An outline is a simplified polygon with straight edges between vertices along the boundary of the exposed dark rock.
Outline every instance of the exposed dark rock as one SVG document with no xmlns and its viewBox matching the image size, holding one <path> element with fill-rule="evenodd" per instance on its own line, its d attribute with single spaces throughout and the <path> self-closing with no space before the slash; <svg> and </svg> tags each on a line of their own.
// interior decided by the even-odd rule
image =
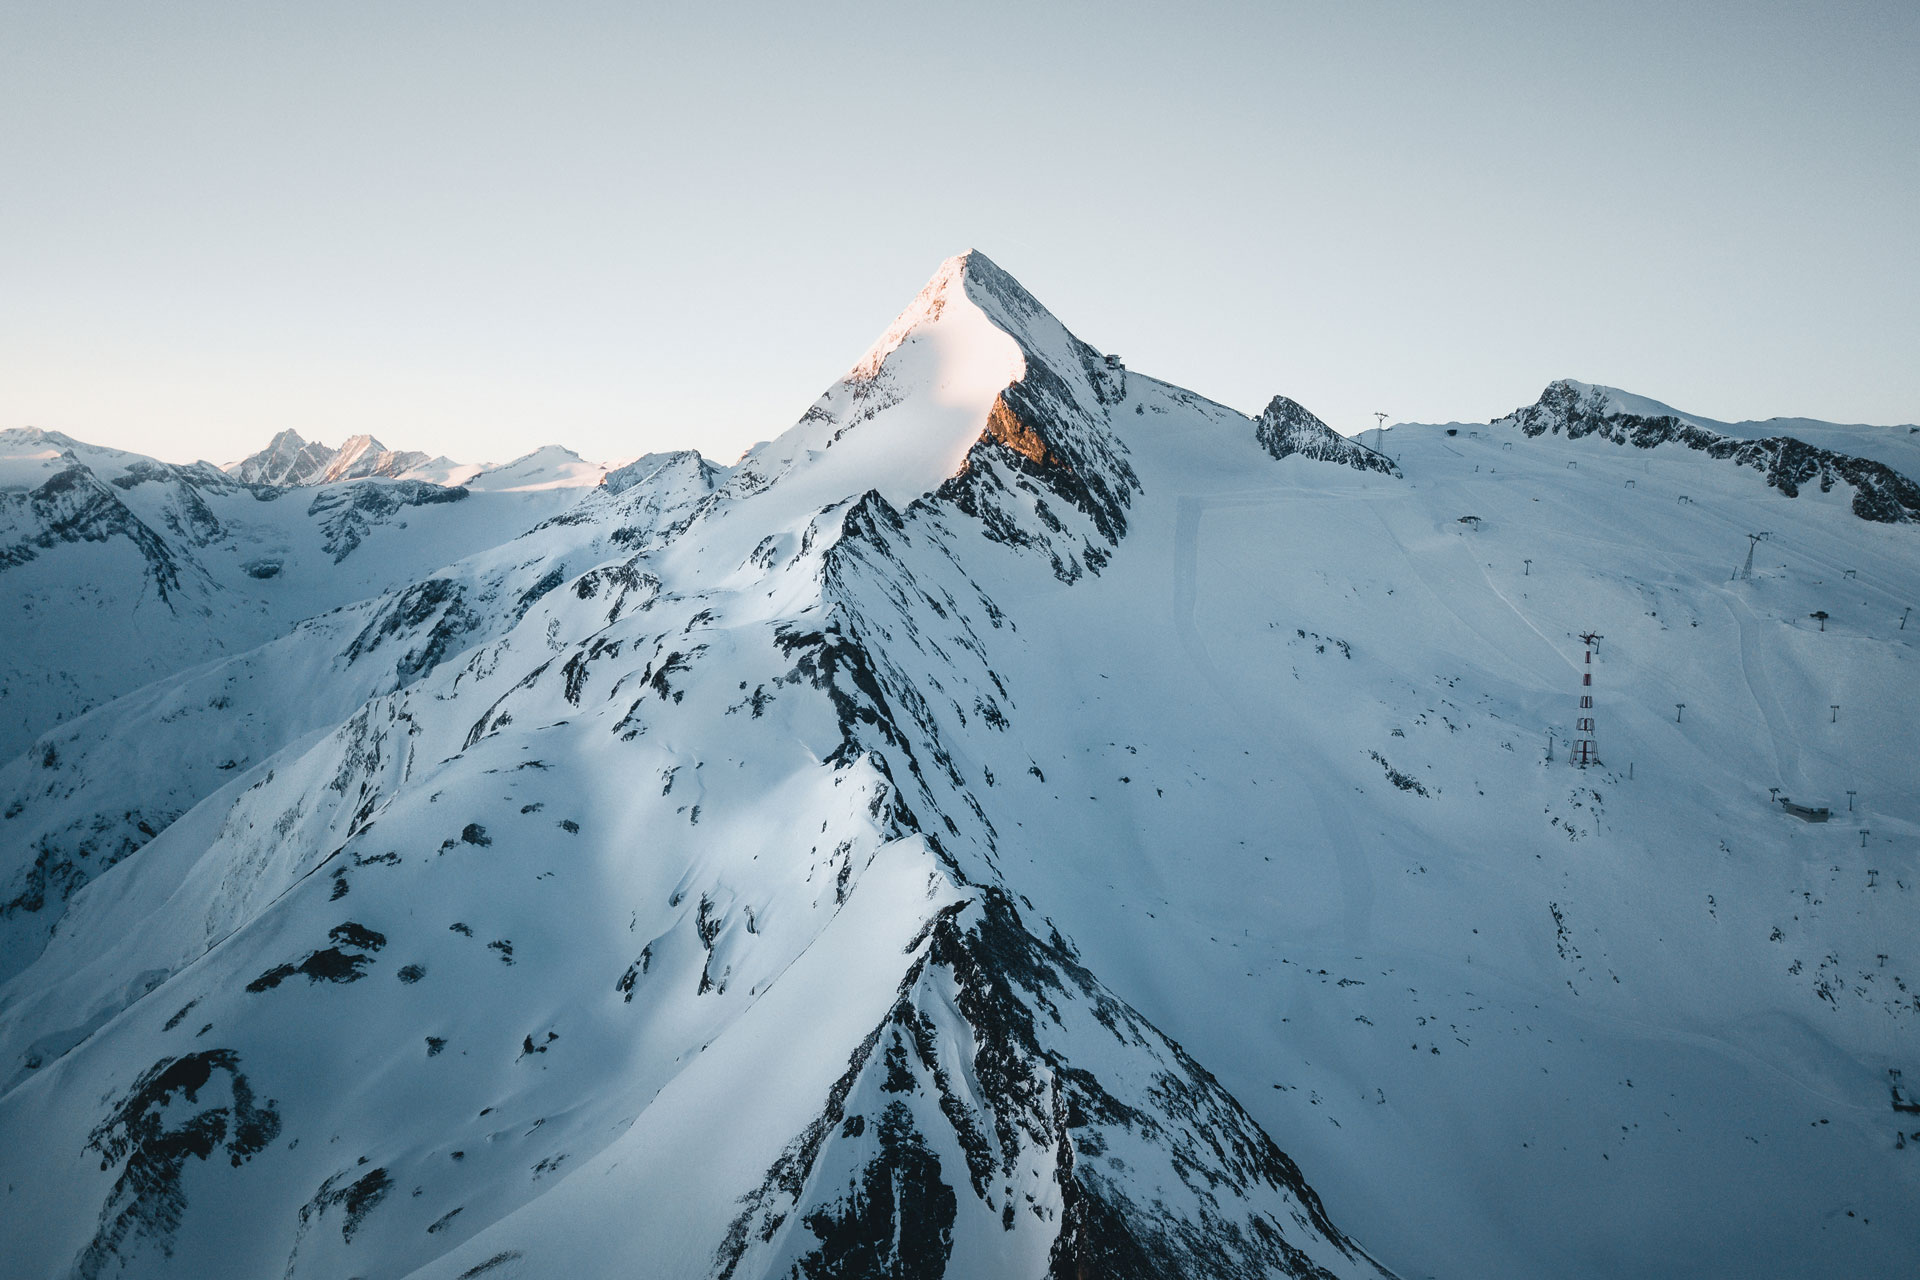
<svg viewBox="0 0 1920 1280">
<path fill-rule="evenodd" d="M 406 685 L 432 669 L 458 649 L 463 639 L 482 626 L 485 619 L 470 606 L 463 587 L 451 579 L 435 578 L 414 585 L 385 600 L 379 610 L 345 650 L 348 662 L 356 662 L 391 639 L 409 645 L 395 660 L 395 670 L 401 684 Z"/>
<path fill-rule="evenodd" d="M 288 978 L 303 974 L 311 982 L 351 983 L 364 976 L 364 968 L 386 943 L 385 936 L 352 922 L 346 922 L 330 931 L 329 938 L 337 945 L 314 951 L 296 964 L 282 963 L 247 984 L 246 991 L 258 993 L 277 987 Z"/>
<path fill-rule="evenodd" d="M 32 531 L 12 544 L 0 544 L 0 573 L 33 560 L 39 552 L 63 543 L 104 542 L 121 537 L 132 543 L 146 564 L 148 577 L 161 601 L 169 603 L 181 585 L 181 574 L 187 567 L 157 532 L 145 524 L 95 472 L 68 454 L 69 465 L 32 490 L 22 493 L 0 493 L 0 529 Z"/>
<path fill-rule="evenodd" d="M 319 520 L 325 539 L 324 548 L 338 564 L 355 550 L 376 525 L 384 523 L 405 508 L 454 502 L 466 499 L 470 491 L 460 487 L 448 488 L 419 481 L 361 480 L 353 483 L 329 485 L 318 492 L 308 507 L 308 515 Z"/>
<path fill-rule="evenodd" d="M 995 1188 L 1038 1159 L 1051 1164 L 1064 1206 L 1049 1257 L 1053 1277 L 1206 1277 L 1327 1276 L 1300 1245 L 1315 1240 L 1355 1263 L 1374 1264 L 1332 1224 L 1298 1169 L 1203 1068 L 1105 989 L 1056 941 L 1042 941 L 1025 929 L 1012 903 L 997 889 L 981 889 L 977 898 L 941 910 L 909 949 L 925 951 L 909 968 L 892 1013 L 856 1049 L 813 1124 L 791 1142 L 743 1206 L 715 1260 L 715 1276 L 729 1280 L 755 1246 L 772 1244 L 796 1219 L 815 1239 L 802 1275 L 914 1275 L 887 1251 L 903 1231 L 916 1230 L 939 1259 L 960 1201 L 928 1161 L 907 1098 L 930 1093 L 967 1162 L 970 1193 L 990 1209 Z M 1124 1133 L 1131 1152 L 1156 1151 L 1200 1205 L 1197 1216 L 1138 1197 L 1137 1183 L 1114 1181 L 1080 1153 L 1098 1154 Z M 1124 1073 L 1131 1101 L 1065 1058 L 1061 1045 L 1085 1017 L 1135 1059 Z M 844 1196 L 829 1192 L 847 1156 L 833 1145 L 879 1126 L 879 1150 L 861 1146 L 853 1185 Z M 940 1041 L 947 1034 L 973 1046 L 969 1081 L 949 1075 Z M 878 1110 L 850 1111 L 849 1100 L 870 1071 L 878 1073 Z M 935 1010 L 957 1008 L 966 1026 L 944 1029 Z"/>
<path fill-rule="evenodd" d="M 1853 487 L 1852 511 L 1862 519 L 1882 523 L 1920 523 L 1920 484 L 1881 463 L 1814 447 L 1786 435 L 1751 441 L 1729 436 L 1669 415 L 1650 417 L 1610 410 L 1605 390 L 1559 381 L 1547 386 L 1537 402 L 1505 418 L 1530 438 L 1553 432 L 1574 440 L 1591 434 L 1621 445 L 1647 449 L 1670 442 L 1761 471 L 1769 485 L 1788 497 L 1797 497 L 1803 484 L 1817 483 L 1821 492 L 1829 492 L 1837 481 Z"/>
<path fill-rule="evenodd" d="M 75 1260 L 74 1273 L 83 1280 L 118 1272 L 130 1255 L 133 1242 L 147 1239 L 168 1251 L 189 1206 L 182 1184 L 182 1172 L 189 1158 L 205 1161 L 222 1149 L 236 1169 L 273 1141 L 280 1131 L 280 1118 L 271 1100 L 260 1107 L 232 1049 L 215 1049 L 162 1059 L 146 1070 L 89 1136 L 87 1147 L 101 1155 L 101 1170 L 123 1166 L 101 1210 L 97 1232 Z M 224 1098 L 209 1097 L 202 1108 L 200 1095 L 214 1085 L 216 1073 L 225 1075 Z M 187 1113 L 178 1104 L 201 1108 Z"/>
<path fill-rule="evenodd" d="M 350 1173 L 335 1174 L 324 1181 L 316 1194 L 299 1212 L 302 1227 L 324 1216 L 328 1210 L 337 1207 L 343 1210 L 341 1225 L 343 1240 L 349 1245 L 365 1218 L 391 1192 L 393 1181 L 385 1168 L 377 1168 L 350 1182 L 346 1181 Z"/>
<path fill-rule="evenodd" d="M 1283 395 L 1275 395 L 1256 421 L 1255 438 L 1276 459 L 1297 456 L 1400 477 L 1399 469 L 1386 456 L 1340 435 L 1316 416 L 1295 401 Z"/>
</svg>

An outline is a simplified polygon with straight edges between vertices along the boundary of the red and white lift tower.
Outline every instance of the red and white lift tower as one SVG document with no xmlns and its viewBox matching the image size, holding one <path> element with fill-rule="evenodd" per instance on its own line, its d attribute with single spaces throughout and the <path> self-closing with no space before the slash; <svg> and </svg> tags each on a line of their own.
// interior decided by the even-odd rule
<svg viewBox="0 0 1920 1280">
<path fill-rule="evenodd" d="M 1593 715 L 1592 676 L 1591 666 L 1594 646 L 1604 637 L 1596 633 L 1583 633 L 1580 637 L 1586 646 L 1582 678 L 1582 693 L 1579 700 L 1579 715 L 1576 720 L 1576 735 L 1570 747 L 1570 761 L 1577 767 L 1583 768 L 1600 763 L 1593 737 L 1595 723 Z"/>
</svg>

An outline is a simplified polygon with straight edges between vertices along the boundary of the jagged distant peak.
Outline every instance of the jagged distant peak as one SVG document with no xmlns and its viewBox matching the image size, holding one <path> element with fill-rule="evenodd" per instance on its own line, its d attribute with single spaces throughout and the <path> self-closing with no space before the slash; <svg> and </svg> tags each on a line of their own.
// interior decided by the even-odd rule
<svg viewBox="0 0 1920 1280">
<path fill-rule="evenodd" d="M 288 486 L 313 482 L 334 458 L 335 451 L 322 444 L 308 441 L 291 429 L 285 429 L 275 434 L 264 449 L 224 468 L 230 474 L 244 483 Z"/>
<path fill-rule="evenodd" d="M 1256 439 L 1277 459 L 1295 455 L 1350 466 L 1363 471 L 1375 471 L 1397 477 L 1401 474 L 1390 458 L 1339 434 L 1305 407 L 1285 395 L 1275 395 L 1256 421 Z"/>
<path fill-rule="evenodd" d="M 1670 418 L 1742 438 L 1759 438 L 1767 434 L 1788 433 L 1803 436 L 1813 433 L 1842 432 L 1874 436 L 1920 434 L 1920 428 L 1912 424 L 1885 424 L 1847 423 L 1789 415 L 1777 415 L 1762 419 L 1723 420 L 1678 408 L 1660 400 L 1614 386 L 1561 377 L 1548 384 L 1531 408 L 1547 413 L 1587 412 L 1607 416 L 1630 416 L 1649 419 Z M 1525 407 L 1506 416 L 1510 419 L 1527 412 Z M 1809 443 L 1826 444 L 1825 440 L 1810 440 Z"/>
<path fill-rule="evenodd" d="M 376 477 L 398 477 L 434 460 L 422 452 L 392 450 L 367 432 L 350 436 L 336 449 L 317 441 L 308 441 L 291 428 L 276 432 L 264 449 L 222 469 L 244 483 L 291 487 L 331 483 L 343 480 Z"/>
<path fill-rule="evenodd" d="M 322 473 L 320 483 L 328 483 L 340 480 L 379 477 L 395 477 L 429 461 L 428 455 L 418 451 L 396 451 L 390 449 L 369 434 L 359 434 L 348 438 L 336 452 Z"/>
<path fill-rule="evenodd" d="M 1840 482 L 1851 487 L 1853 513 L 1868 522 L 1896 524 L 1920 523 L 1920 485 L 1896 466 L 1865 454 L 1876 453 L 1910 469 L 1920 455 L 1889 429 L 1839 425 L 1805 420 L 1729 423 L 1682 415 L 1662 403 L 1611 388 L 1564 379 L 1549 384 L 1536 402 L 1492 423 L 1517 427 L 1524 436 L 1558 435 L 1573 441 L 1592 434 L 1618 445 L 1648 449 L 1667 444 L 1679 445 L 1762 472 L 1768 485 L 1788 498 L 1799 497 L 1803 486 L 1813 482 L 1824 495 Z"/>
<path fill-rule="evenodd" d="M 389 452 L 386 446 L 370 434 L 360 433 L 348 437 L 336 451 L 336 458 L 355 458 L 369 454 L 377 454 Z"/>
<path fill-rule="evenodd" d="M 1507 417 L 1516 420 L 1524 417 L 1533 422 L 1550 423 L 1582 419 L 1627 416 L 1650 419 L 1665 418 L 1698 426 L 1721 428 L 1729 424 L 1684 412 L 1662 402 L 1617 388 L 1561 377 L 1548 384 L 1533 405 L 1515 411 Z"/>
<path fill-rule="evenodd" d="M 728 469 L 708 461 L 696 450 L 671 450 L 644 454 L 630 462 L 607 470 L 599 485 L 612 494 L 620 494 L 649 479 L 675 468 L 683 468 L 693 475 L 702 490 L 712 490 Z"/>
</svg>

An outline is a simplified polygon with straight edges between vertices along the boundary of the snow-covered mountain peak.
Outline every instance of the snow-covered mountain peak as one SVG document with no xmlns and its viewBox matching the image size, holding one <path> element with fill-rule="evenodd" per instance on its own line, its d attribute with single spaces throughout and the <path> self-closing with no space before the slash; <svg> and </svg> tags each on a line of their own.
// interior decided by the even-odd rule
<svg viewBox="0 0 1920 1280">
<path fill-rule="evenodd" d="M 955 473 L 984 428 L 995 399 L 1004 388 L 1026 376 L 1027 366 L 1020 344 L 978 306 L 964 285 L 976 254 L 950 258 L 844 377 L 828 389 L 787 432 L 750 452 L 735 472 L 728 489 L 736 497 L 754 496 L 778 484 L 798 513 L 874 489 L 899 507 L 936 488 Z"/>
<path fill-rule="evenodd" d="M 1516 427 L 1526 437 L 1559 436 L 1572 441 L 1591 436 L 1617 445 L 1645 449 L 1674 444 L 1763 473 L 1766 484 L 1792 499 L 1811 483 L 1825 496 L 1842 484 L 1855 516 L 1879 523 L 1920 523 L 1920 485 L 1912 478 L 1920 459 L 1911 430 L 1780 419 L 1757 422 L 1728 423 L 1682 414 L 1663 403 L 1612 388 L 1562 379 L 1548 385 L 1535 403 L 1494 421 L 1492 425 Z"/>
<path fill-rule="evenodd" d="M 345 478 L 350 475 L 363 474 L 367 464 L 381 455 L 391 452 L 386 446 L 369 434 L 363 433 L 348 437 L 337 450 L 324 475 L 327 480 Z"/>
<path fill-rule="evenodd" d="M 437 488 L 404 473 L 292 492 L 82 447 L 33 492 L 0 494 L 0 576 L 12 620 L 0 658 L 19 743 L 0 771 L 0 1215 L 9 1275 L 532 1277 L 821 1275 L 1323 1277 L 1404 1273 L 1913 1275 L 1913 1024 L 1913 652 L 1916 544 L 1845 510 L 1905 492 L 1852 458 L 1734 436 L 1570 382 L 1502 425 L 1420 428 L 1395 441 L 1412 482 L 1284 396 L 1253 418 L 1095 352 L 987 258 L 950 259 L 863 361 L 784 435 L 725 470 L 689 451 L 638 458 L 587 489 L 487 492 L 588 463 L 554 448 Z M 1753 573 L 1728 576 L 1758 526 L 1775 531 Z M 1564 747 L 1576 725 L 1605 755 L 1576 772 Z M 1803 824 L 1768 788 L 1840 820 Z M 150 674 L 109 661 L 153 650 Z"/>
<path fill-rule="evenodd" d="M 847 374 L 851 380 L 876 375 L 887 357 L 912 334 L 926 326 L 938 324 L 951 304 L 982 312 L 993 326 L 1012 338 L 1024 348 L 1064 350 L 1075 341 L 1062 325 L 1015 279 L 977 249 L 945 259 L 926 284 Z"/>
<path fill-rule="evenodd" d="M 336 450 L 316 441 L 307 441 L 290 428 L 276 433 L 265 449 L 237 462 L 227 464 L 223 469 L 242 483 L 292 487 L 374 477 L 398 477 L 432 461 L 424 452 L 392 450 L 367 433 L 352 435 Z"/>
<path fill-rule="evenodd" d="M 1284 395 L 1275 395 L 1256 421 L 1256 438 L 1277 459 L 1294 455 L 1351 466 L 1364 471 L 1376 471 L 1395 476 L 1401 474 L 1389 458 L 1352 440 L 1343 437 L 1299 403 Z"/>
<path fill-rule="evenodd" d="M 1560 379 L 1549 385 L 1562 393 L 1583 397 L 1591 404 L 1599 406 L 1606 412 L 1632 414 L 1645 417 L 1671 417 L 1700 425 L 1720 425 L 1713 420 L 1686 413 L 1660 401 L 1615 387 L 1586 383 L 1571 379 Z"/>
<path fill-rule="evenodd" d="M 621 494 L 654 477 L 677 470 L 682 470 L 695 477 L 699 486 L 709 492 L 728 469 L 710 462 L 695 450 L 674 450 L 648 453 L 607 471 L 599 485 L 612 494 Z"/>
<path fill-rule="evenodd" d="M 0 492 L 34 489 L 52 474 L 69 464 L 71 441 L 57 433 L 34 428 L 15 428 L 0 431 Z"/>
<path fill-rule="evenodd" d="M 886 358 L 916 330 L 939 321 L 950 301 L 956 297 L 965 298 L 964 281 L 972 251 L 945 259 L 921 290 L 896 317 L 847 373 L 848 380 L 870 378 L 877 374 Z"/>
<path fill-rule="evenodd" d="M 467 488 L 485 491 L 517 491 L 574 488 L 591 488 L 600 484 L 609 469 L 605 465 L 587 461 L 574 451 L 558 445 L 546 445 L 503 465 L 481 468 L 464 482 Z"/>
<path fill-rule="evenodd" d="M 729 476 L 717 512 L 752 499 L 757 523 L 796 528 L 832 507 L 873 492 L 899 510 L 934 493 L 996 529 L 995 536 L 1047 547 L 1057 573 L 1069 580 L 1105 561 L 1091 539 L 1114 545 L 1125 530 L 1125 509 L 1138 484 L 1109 416 L 1128 386 L 1122 366 L 1082 342 L 984 253 L 972 251 L 947 260 L 860 360 L 782 435 L 749 451 Z M 1092 528 L 1068 531 L 1046 498 L 1084 513 Z"/>
<path fill-rule="evenodd" d="M 148 480 L 190 478 L 194 483 L 218 486 L 230 483 L 220 470 L 205 462 L 180 466 L 161 462 L 145 455 L 80 441 L 58 431 L 29 427 L 0 430 L 0 492 L 34 490 L 62 472 L 80 470 L 91 474 L 95 480 L 129 490 Z"/>
</svg>

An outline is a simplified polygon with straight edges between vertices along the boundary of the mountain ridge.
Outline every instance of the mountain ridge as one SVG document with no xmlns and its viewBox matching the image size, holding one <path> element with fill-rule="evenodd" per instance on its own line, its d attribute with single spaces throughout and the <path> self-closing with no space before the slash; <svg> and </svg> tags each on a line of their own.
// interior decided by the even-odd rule
<svg viewBox="0 0 1920 1280">
<path fill-rule="evenodd" d="M 23 1265 L 36 1273 L 613 1274 L 639 1253 L 660 1274 L 1374 1275 L 1457 1263 L 1516 1275 L 1770 1260 L 1783 1273 L 1897 1274 L 1912 1217 L 1880 1080 L 1920 1011 L 1903 984 L 1919 959 L 1899 932 L 1917 815 L 1892 762 L 1796 722 L 1838 695 L 1869 741 L 1912 737 L 1866 690 L 1898 687 L 1911 659 L 1888 617 L 1917 574 L 1908 530 L 1785 494 L 1707 450 L 1626 449 L 1604 432 L 1397 429 L 1395 461 L 1339 438 L 1284 396 L 1256 419 L 1128 369 L 1079 341 L 988 259 L 957 257 L 789 431 L 725 469 L 689 453 L 649 455 L 502 540 L 76 718 L 0 769 L 0 874 L 83 881 L 11 916 L 14 974 L 0 986 L 0 1152 Z M 1767 743 L 1772 781 L 1809 798 L 1848 780 L 1880 835 L 1871 878 L 1827 831 L 1781 818 L 1742 774 L 1741 734 Z M 1529 749 L 1536 727 L 1571 728 L 1579 627 L 1601 624 L 1602 769 L 1577 774 Z M 1777 520 L 1781 566 L 1729 584 L 1722 563 L 1755 502 Z M 1650 1211 L 1643 1188 L 1713 1188 L 1730 1210 L 1712 1221 Z M 1728 1021 L 1808 1027 L 1803 1040 L 1728 1039 Z M 102 824 L 122 840 L 104 873 L 73 842 Z M 1838 1195 L 1873 1225 L 1822 1235 Z M 1708 642 L 1751 656 L 1735 681 L 1717 674 Z M 418 519 L 502 499 L 477 490 Z M 1833 631 L 1794 621 L 1825 603 Z"/>
</svg>

